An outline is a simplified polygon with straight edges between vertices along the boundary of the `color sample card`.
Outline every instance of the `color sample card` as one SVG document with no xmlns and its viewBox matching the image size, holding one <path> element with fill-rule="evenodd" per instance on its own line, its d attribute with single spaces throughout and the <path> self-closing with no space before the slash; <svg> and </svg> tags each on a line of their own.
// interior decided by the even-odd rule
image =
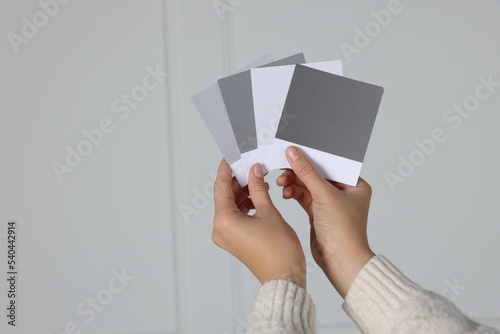
<svg viewBox="0 0 500 334">
<path fill-rule="evenodd" d="M 276 160 L 269 160 L 269 158 L 278 127 L 282 123 L 281 127 L 286 126 L 289 121 L 288 117 L 295 117 L 285 113 L 283 120 L 281 119 L 286 99 L 295 69 L 295 65 L 274 67 L 251 69 L 254 105 L 256 112 L 255 114 L 258 149 L 256 153 L 258 161 L 262 163 L 265 171 L 269 171 L 281 168 L 282 162 L 274 163 Z M 322 71 L 335 74 L 342 75 L 342 65 L 341 61 L 330 61 L 326 62 L 310 63 L 303 65 L 311 68 L 315 68 Z M 242 158 L 246 157 L 242 154 Z"/>
<path fill-rule="evenodd" d="M 240 184 L 244 187 L 248 182 L 248 172 L 254 163 L 260 162 L 266 171 L 290 167 L 285 157 L 285 149 L 290 145 L 298 146 L 311 160 L 325 178 L 355 186 L 357 182 L 383 93 L 383 88 L 370 84 L 343 77 L 341 60 L 315 63 L 306 63 L 302 53 L 276 61 L 257 65 L 234 75 L 221 79 L 215 84 L 193 97 L 193 101 Z"/>
<path fill-rule="evenodd" d="M 314 156 L 313 160 L 320 166 L 335 164 L 336 168 L 324 169 L 322 173 L 327 178 L 351 185 L 356 185 L 359 174 L 369 141 L 383 93 L 383 88 L 304 66 L 298 65 L 295 69 L 273 146 L 271 157 L 273 165 L 283 167 L 288 164 L 284 156 L 285 148 L 291 145 L 300 145 L 304 151 Z"/>
<path fill-rule="evenodd" d="M 257 141 L 255 135 L 256 131 L 255 124 L 254 109 L 252 97 L 252 88 L 250 71 L 245 71 L 219 80 L 218 82 L 225 105 L 226 111 L 229 117 L 233 132 L 235 135 L 240 154 L 247 152 L 252 151 L 258 148 Z"/>
</svg>

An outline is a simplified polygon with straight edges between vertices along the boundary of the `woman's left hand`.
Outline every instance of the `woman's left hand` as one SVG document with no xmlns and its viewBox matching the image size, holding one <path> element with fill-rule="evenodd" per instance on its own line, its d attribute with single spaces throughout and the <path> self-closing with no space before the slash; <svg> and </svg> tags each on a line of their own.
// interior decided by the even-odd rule
<svg viewBox="0 0 500 334">
<path fill-rule="evenodd" d="M 221 161 L 214 187 L 215 213 L 212 237 L 214 243 L 235 256 L 247 266 L 262 284 L 267 281 L 275 279 L 286 279 L 306 289 L 306 272 L 305 259 L 302 247 L 296 233 L 285 221 L 272 202 L 269 193 L 269 185 L 265 182 L 261 164 L 252 165 L 249 175 L 249 187 L 241 187 L 232 175 L 231 169 L 225 160 Z M 255 215 L 247 215 L 251 209 L 256 209 Z"/>
</svg>

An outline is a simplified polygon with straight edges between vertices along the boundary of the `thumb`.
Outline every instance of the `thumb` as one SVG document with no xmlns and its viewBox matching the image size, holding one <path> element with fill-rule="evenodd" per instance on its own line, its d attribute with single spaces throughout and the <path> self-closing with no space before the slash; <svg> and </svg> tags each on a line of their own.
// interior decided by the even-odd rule
<svg viewBox="0 0 500 334">
<path fill-rule="evenodd" d="M 275 209 L 274 204 L 273 204 L 268 191 L 270 186 L 264 181 L 264 176 L 262 167 L 259 163 L 255 163 L 252 167 L 249 174 L 249 185 L 248 183 L 250 197 L 254 206 L 257 211 L 262 210 L 271 209 Z"/>
<path fill-rule="evenodd" d="M 324 177 L 320 175 L 314 166 L 300 150 L 297 147 L 291 146 L 286 149 L 286 157 L 292 168 L 297 177 L 301 180 L 311 193 L 313 196 L 318 193 L 328 188 L 329 184 Z"/>
</svg>

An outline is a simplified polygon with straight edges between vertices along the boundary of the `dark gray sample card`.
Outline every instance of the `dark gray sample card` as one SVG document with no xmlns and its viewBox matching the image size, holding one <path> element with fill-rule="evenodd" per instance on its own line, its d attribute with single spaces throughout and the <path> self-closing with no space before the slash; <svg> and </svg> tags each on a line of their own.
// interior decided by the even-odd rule
<svg viewBox="0 0 500 334">
<path fill-rule="evenodd" d="M 265 67 L 270 67 L 287 65 L 302 64 L 306 62 L 305 57 L 303 53 L 299 53 L 294 55 L 274 61 L 270 63 L 260 66 L 258 66 L 262 68 Z"/>
<path fill-rule="evenodd" d="M 383 88 L 377 86 L 332 74 L 304 66 L 297 65 L 295 69 L 276 137 L 283 140 L 312 148 L 356 161 L 363 162 L 366 151 L 383 93 Z"/>
</svg>

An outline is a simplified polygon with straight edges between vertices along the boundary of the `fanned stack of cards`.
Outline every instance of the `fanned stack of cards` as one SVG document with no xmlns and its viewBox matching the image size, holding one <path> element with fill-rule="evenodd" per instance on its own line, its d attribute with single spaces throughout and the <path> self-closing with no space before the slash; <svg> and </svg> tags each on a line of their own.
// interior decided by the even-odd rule
<svg viewBox="0 0 500 334">
<path fill-rule="evenodd" d="M 304 55 L 300 53 L 274 62 L 269 54 L 261 58 L 232 75 L 221 79 L 213 85 L 192 97 L 193 102 L 241 186 L 248 184 L 248 174 L 252 165 L 257 162 L 261 163 L 265 172 L 283 168 L 290 168 L 285 156 L 285 149 L 292 145 L 300 148 L 325 178 L 354 186 L 357 182 L 383 93 L 382 87 L 342 77 L 342 64 L 340 60 L 312 63 L 306 63 Z"/>
</svg>

